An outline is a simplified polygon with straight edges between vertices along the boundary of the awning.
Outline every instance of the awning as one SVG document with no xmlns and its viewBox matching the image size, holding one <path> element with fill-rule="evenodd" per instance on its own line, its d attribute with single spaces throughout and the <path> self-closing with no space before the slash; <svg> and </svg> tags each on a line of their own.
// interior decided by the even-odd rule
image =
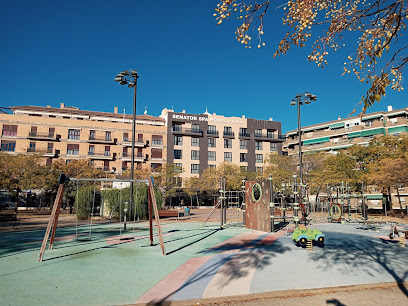
<svg viewBox="0 0 408 306">
<path fill-rule="evenodd" d="M 344 126 L 344 122 L 340 122 L 342 123 L 337 123 L 329 125 L 329 128 L 332 129 L 343 128 Z"/>
<path fill-rule="evenodd" d="M 381 200 L 383 199 L 383 195 L 381 194 L 371 194 L 369 195 L 365 195 L 367 200 Z"/>
<path fill-rule="evenodd" d="M 350 145 L 346 145 L 338 146 L 330 148 L 332 150 L 343 149 L 351 147 L 353 144 L 348 144 Z"/>
<path fill-rule="evenodd" d="M 385 129 L 383 128 L 379 128 L 377 129 L 365 130 L 361 131 L 361 136 L 365 137 L 368 136 L 377 135 L 381 134 L 385 135 Z"/>
<path fill-rule="evenodd" d="M 383 116 L 382 114 L 376 114 L 378 115 L 373 115 L 365 117 L 364 117 L 360 120 L 363 121 L 373 119 L 379 118 Z"/>
<path fill-rule="evenodd" d="M 323 138 L 308 140 L 303 141 L 303 145 L 308 145 L 322 143 L 331 141 L 329 137 L 325 137 Z"/>
<path fill-rule="evenodd" d="M 349 133 L 348 135 L 348 139 L 349 138 L 361 137 L 361 132 L 360 131 L 358 132 Z"/>
<path fill-rule="evenodd" d="M 408 131 L 408 127 L 406 126 L 402 126 L 398 127 L 394 127 L 388 128 L 388 133 L 391 134 L 395 133 L 406 132 Z"/>
</svg>

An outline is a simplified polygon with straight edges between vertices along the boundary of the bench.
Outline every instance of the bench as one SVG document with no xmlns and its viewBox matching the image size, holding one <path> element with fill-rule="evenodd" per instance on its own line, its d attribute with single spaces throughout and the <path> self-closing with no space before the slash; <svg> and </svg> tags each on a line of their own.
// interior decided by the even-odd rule
<svg viewBox="0 0 408 306">
<path fill-rule="evenodd" d="M 159 216 L 160 218 L 165 217 L 176 217 L 177 219 L 177 220 L 182 216 L 184 216 L 184 212 L 179 210 L 159 210 Z"/>
</svg>

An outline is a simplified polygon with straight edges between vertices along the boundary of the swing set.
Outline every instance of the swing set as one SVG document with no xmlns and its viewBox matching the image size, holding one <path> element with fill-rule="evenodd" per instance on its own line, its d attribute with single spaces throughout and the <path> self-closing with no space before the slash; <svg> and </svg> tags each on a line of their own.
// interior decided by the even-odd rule
<svg viewBox="0 0 408 306">
<path fill-rule="evenodd" d="M 166 255 L 164 247 L 163 237 L 160 222 L 159 215 L 154 190 L 154 182 L 152 176 L 145 180 L 117 179 L 106 179 L 68 178 L 62 173 L 59 178 L 59 186 L 51 214 L 42 243 L 38 258 L 38 262 L 42 262 L 45 251 L 48 242 L 49 240 L 49 249 L 52 249 L 55 238 L 55 234 L 57 226 L 65 185 L 70 181 L 76 182 L 76 213 L 75 236 L 75 241 L 91 241 L 94 212 L 95 206 L 96 182 L 119 182 L 121 187 L 123 182 L 144 183 L 148 185 L 148 202 L 149 224 L 149 229 L 150 245 L 153 246 L 153 209 L 157 228 L 162 254 Z M 93 181 L 94 185 L 91 209 L 91 218 L 88 231 L 88 237 L 79 239 L 78 226 L 78 218 L 79 186 L 79 181 Z M 122 238 L 122 192 L 120 192 L 119 208 L 120 220 L 120 239 L 135 239 L 136 209 L 136 201 L 133 201 L 134 205 L 133 237 Z M 124 209 L 124 230 L 126 230 L 126 216 L 127 208 Z"/>
</svg>

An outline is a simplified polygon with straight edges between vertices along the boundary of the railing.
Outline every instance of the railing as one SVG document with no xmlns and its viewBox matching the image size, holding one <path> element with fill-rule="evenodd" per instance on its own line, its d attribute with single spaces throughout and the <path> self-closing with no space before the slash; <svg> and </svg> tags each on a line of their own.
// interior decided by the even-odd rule
<svg viewBox="0 0 408 306">
<path fill-rule="evenodd" d="M 229 137 L 234 137 L 235 135 L 235 133 L 231 131 L 225 131 L 224 130 L 223 135 Z"/>
<path fill-rule="evenodd" d="M 192 134 L 201 134 L 202 136 L 203 130 L 201 129 L 193 128 L 195 129 L 188 128 L 184 128 L 177 126 L 173 126 L 172 129 L 173 132 L 187 133 Z"/>
<path fill-rule="evenodd" d="M 102 141 L 111 142 L 113 141 L 112 137 L 98 137 L 94 135 L 90 135 L 88 139 L 90 141 Z"/>
<path fill-rule="evenodd" d="M 240 132 L 239 135 L 241 137 L 246 137 L 250 138 L 250 134 L 245 132 Z"/>
<path fill-rule="evenodd" d="M 216 136 L 220 135 L 218 134 L 220 133 L 216 130 L 207 130 L 207 135 Z"/>
<path fill-rule="evenodd" d="M 46 138 L 55 138 L 55 133 L 43 133 L 33 132 L 29 132 L 29 136 L 27 137 L 31 137 Z"/>
<path fill-rule="evenodd" d="M 110 157 L 111 155 L 111 151 L 96 152 L 94 151 L 88 151 L 88 156 L 103 156 Z"/>
<path fill-rule="evenodd" d="M 162 139 L 152 139 L 152 146 L 162 146 L 163 144 L 163 143 Z"/>
<path fill-rule="evenodd" d="M 140 152 L 134 154 L 135 158 L 143 158 L 143 153 L 138 153 Z M 122 153 L 122 157 L 131 157 L 131 153 L 123 152 Z"/>
</svg>

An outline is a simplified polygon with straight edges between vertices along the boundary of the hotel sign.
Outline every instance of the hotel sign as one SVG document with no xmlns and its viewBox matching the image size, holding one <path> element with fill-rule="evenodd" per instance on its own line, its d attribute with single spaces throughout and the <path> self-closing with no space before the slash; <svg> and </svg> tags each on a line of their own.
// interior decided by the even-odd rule
<svg viewBox="0 0 408 306">
<path fill-rule="evenodd" d="M 172 119 L 187 121 L 197 121 L 201 122 L 205 121 L 209 122 L 222 123 L 241 124 L 243 124 L 243 121 L 237 120 L 228 119 L 220 118 L 216 118 L 210 117 L 210 118 L 192 115 L 176 114 L 172 114 Z"/>
</svg>

